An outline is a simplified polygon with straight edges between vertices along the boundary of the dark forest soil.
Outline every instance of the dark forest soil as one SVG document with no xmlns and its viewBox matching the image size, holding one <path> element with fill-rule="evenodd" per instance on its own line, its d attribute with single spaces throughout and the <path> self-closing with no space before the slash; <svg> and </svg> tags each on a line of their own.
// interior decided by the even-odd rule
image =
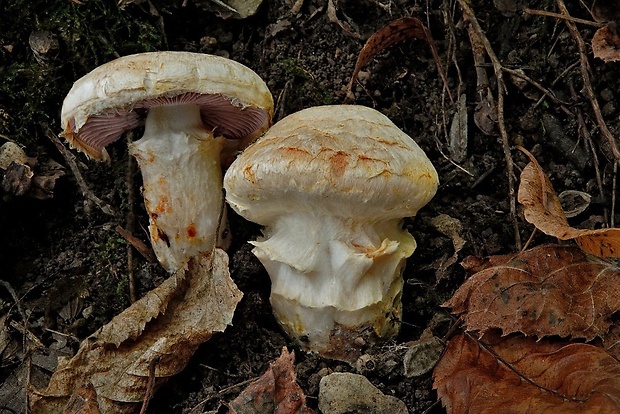
<svg viewBox="0 0 620 414">
<path fill-rule="evenodd" d="M 44 381 L 54 368 L 55 357 L 75 352 L 80 341 L 129 305 L 126 243 L 114 229 L 125 224 L 129 212 L 126 141 L 110 146 L 111 164 L 95 164 L 79 154 L 77 163 L 93 192 L 118 212 L 113 218 L 85 200 L 65 161 L 45 132 L 60 133 L 59 116 L 62 100 L 74 81 L 95 67 L 118 56 L 153 50 L 182 50 L 223 55 L 247 65 L 265 79 L 276 101 L 276 120 L 308 106 L 345 103 L 347 85 L 365 39 L 388 22 L 405 15 L 419 18 L 431 29 L 452 96 L 466 95 L 468 118 L 467 156 L 456 165 L 450 158 L 447 130 L 457 106 L 450 102 L 427 44 L 419 40 L 407 40 L 387 49 L 365 68 L 355 90 L 355 103 L 379 109 L 416 140 L 436 166 L 441 183 L 436 197 L 406 224 L 419 243 L 405 270 L 404 319 L 399 337 L 386 345 L 366 350 L 373 362 L 360 370 L 379 389 L 404 401 L 411 413 L 444 413 L 432 388 L 431 373 L 408 379 L 403 372 L 403 348 L 430 327 L 435 336 L 443 339 L 453 322 L 441 305 L 466 278 L 458 262 L 466 256 L 515 252 L 517 245 L 510 208 L 506 162 L 500 137 L 494 132 L 485 135 L 472 120 L 480 96 L 470 41 L 459 5 L 448 1 L 359 0 L 335 1 L 338 19 L 350 27 L 349 33 L 329 17 L 327 0 L 305 0 L 297 15 L 292 13 L 293 0 L 265 0 L 257 15 L 243 20 L 227 19 L 190 1 L 128 2 L 123 10 L 112 1 L 99 0 L 34 2 L 17 0 L 0 2 L 0 144 L 10 138 L 41 164 L 53 159 L 64 166 L 67 174 L 56 182 L 53 199 L 43 200 L 3 193 L 0 202 L 0 278 L 9 285 L 0 287 L 0 315 L 5 315 L 0 338 L 2 406 L 18 408 L 22 394 L 4 395 L 23 372 L 23 326 L 40 341 L 31 382 Z M 589 209 L 571 220 L 574 226 L 596 228 L 609 223 L 614 172 L 605 141 L 599 136 L 589 103 L 583 94 L 578 49 L 565 24 L 555 18 L 534 16 L 515 11 L 517 4 L 510 0 L 476 2 L 473 8 L 503 66 L 523 72 L 554 93 L 557 100 L 546 99 L 534 86 L 506 79 L 505 123 L 511 146 L 520 144 L 534 153 L 559 192 L 567 189 L 585 191 L 594 197 Z M 150 413 L 186 412 L 205 401 L 204 412 L 236 397 L 246 381 L 261 375 L 285 346 L 295 351 L 298 381 L 316 410 L 319 378 L 332 371 L 357 372 L 355 367 L 304 353 L 282 333 L 271 313 L 269 302 L 270 279 L 246 242 L 260 236 L 260 228 L 232 214 L 230 227 L 235 239 L 229 251 L 231 275 L 244 294 L 231 327 L 201 346 L 184 372 L 173 378 L 156 394 Z M 618 136 L 617 66 L 600 62 L 589 55 L 594 89 L 611 132 Z M 168 275 L 136 254 L 134 269 L 139 297 L 158 284 Z M 452 239 L 438 230 L 433 220 L 444 213 L 462 224 L 460 234 L 467 242 L 455 259 Z M 139 225 L 135 235 L 147 243 L 145 207 L 138 202 L 135 208 Z M 584 143 L 575 113 L 583 110 L 585 127 L 592 133 L 594 151 Z M 28 39 L 42 30 L 52 37 L 51 46 L 40 49 Z M 518 216 L 519 239 L 527 240 L 533 228 Z M 569 9 L 574 16 L 592 20 L 585 8 L 575 3 Z M 536 1 L 526 6 L 556 12 L 554 2 Z M 527 159 L 513 150 L 517 176 Z M 579 25 L 582 36 L 589 42 L 594 29 Z M 14 289 L 23 313 L 19 312 L 8 286 Z M 496 82 L 490 64 L 487 71 L 493 89 Z M 539 234 L 531 241 L 534 245 L 548 240 Z M 134 188 L 139 192 L 140 177 L 136 174 Z"/>
</svg>

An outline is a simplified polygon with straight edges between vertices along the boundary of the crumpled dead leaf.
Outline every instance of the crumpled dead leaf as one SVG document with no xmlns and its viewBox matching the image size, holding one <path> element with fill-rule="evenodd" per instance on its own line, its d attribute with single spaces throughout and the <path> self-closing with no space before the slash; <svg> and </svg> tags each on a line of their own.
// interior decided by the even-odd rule
<svg viewBox="0 0 620 414">
<path fill-rule="evenodd" d="M 434 371 L 434 387 L 447 410 L 448 414 L 473 413 L 480 414 L 513 413 L 524 414 L 588 414 L 615 413 L 620 412 L 620 363 L 602 348 L 581 343 L 554 342 L 546 340 L 537 341 L 533 338 L 515 337 L 501 338 L 497 335 L 487 335 L 482 339 L 489 349 L 481 348 L 477 342 L 466 335 L 458 335 L 451 339 L 443 356 Z"/>
<path fill-rule="evenodd" d="M 422 23 L 419 19 L 411 17 L 404 17 L 392 21 L 380 29 L 369 38 L 360 52 L 356 63 L 354 71 L 348 86 L 348 94 L 351 94 L 353 86 L 361 69 L 377 55 L 390 46 L 395 43 L 409 39 L 420 39 L 424 40 L 428 43 L 439 74 L 446 86 L 446 90 L 452 101 L 449 89 L 434 42 L 430 32 Z"/>
<path fill-rule="evenodd" d="M 499 328 L 506 334 L 518 332 L 539 337 L 557 335 L 562 337 L 583 338 L 590 340 L 607 332 L 611 324 L 611 315 L 620 310 L 620 269 L 602 260 L 593 260 L 575 246 L 542 245 L 512 256 L 500 256 L 493 259 L 494 265 L 478 272 L 467 280 L 444 306 L 452 308 L 453 313 L 461 315 L 469 331 L 479 331 L 481 335 L 493 328 Z"/>
<path fill-rule="evenodd" d="M 338 11 L 337 0 L 328 0 L 327 9 L 327 16 L 329 21 L 338 25 L 342 29 L 344 33 L 359 40 L 360 36 L 352 20 L 347 16 L 343 14 L 345 20 L 338 18 Z"/>
<path fill-rule="evenodd" d="M 97 396 L 96 391 L 92 383 L 88 383 L 76 389 L 66 406 L 63 414 L 100 414 L 99 406 L 97 402 Z"/>
<path fill-rule="evenodd" d="M 229 403 L 230 414 L 312 414 L 315 412 L 306 406 L 306 399 L 302 390 L 296 381 L 296 376 L 294 368 L 294 352 L 289 353 L 285 346 L 282 351 L 281 356 L 271 364 L 266 372 L 257 380 L 251 384 Z"/>
<path fill-rule="evenodd" d="M 607 24 L 596 31 L 591 42 L 592 50 L 594 56 L 601 59 L 605 62 L 612 62 L 620 60 L 620 36 L 618 24 L 620 21 L 620 12 L 618 0 L 595 0 L 591 9 L 592 16 L 596 22 L 605 22 Z"/>
<path fill-rule="evenodd" d="M 149 365 L 154 359 L 160 358 L 155 370 L 154 384 L 156 389 L 171 376 L 182 370 L 199 345 L 209 339 L 214 332 L 221 332 L 231 323 L 234 311 L 242 295 L 230 277 L 228 269 L 228 256 L 223 250 L 216 249 L 212 257 L 208 254 L 191 260 L 187 269 L 179 270 L 158 287 L 133 304 L 107 324 L 83 341 L 76 355 L 69 360 L 61 360 L 46 389 L 30 389 L 30 407 L 33 412 L 61 413 L 75 389 L 90 381 L 96 390 L 100 411 L 119 413 L 134 412 L 143 401 L 149 378 Z"/>
<path fill-rule="evenodd" d="M 620 60 L 620 37 L 618 24 L 615 22 L 611 22 L 596 31 L 592 39 L 591 44 L 594 57 L 596 57 L 606 62 L 614 62 Z"/>
<path fill-rule="evenodd" d="M 526 220 L 544 233 L 562 240 L 574 239 L 583 251 L 599 257 L 620 257 L 620 229 L 616 228 L 601 229 L 595 230 L 573 228 L 569 225 L 558 196 L 556 194 L 548 177 L 531 153 L 520 147 L 518 148 L 530 158 L 530 163 L 524 168 L 521 174 L 517 199 L 524 207 L 524 216 Z"/>
<path fill-rule="evenodd" d="M 0 166 L 1 186 L 5 193 L 10 194 L 17 197 L 26 196 L 42 200 L 46 200 L 53 197 L 53 192 L 57 179 L 65 175 L 64 168 L 56 162 L 50 159 L 40 164 L 36 158 L 32 158 L 27 156 L 22 148 L 12 141 L 8 141 L 0 147 Z"/>
</svg>

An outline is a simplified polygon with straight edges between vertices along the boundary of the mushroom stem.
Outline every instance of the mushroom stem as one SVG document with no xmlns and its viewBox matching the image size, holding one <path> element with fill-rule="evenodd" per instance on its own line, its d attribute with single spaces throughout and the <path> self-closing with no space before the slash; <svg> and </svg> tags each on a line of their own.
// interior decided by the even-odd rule
<svg viewBox="0 0 620 414">
<path fill-rule="evenodd" d="M 182 105 L 168 105 L 151 108 L 148 113 L 143 137 L 132 144 L 130 151 L 137 160 L 143 177 L 143 190 L 146 208 L 150 216 L 150 232 L 153 248 L 160 262 L 170 273 L 184 266 L 191 257 L 214 248 L 218 226 L 223 206 L 222 185 L 222 173 L 219 159 L 223 144 L 223 138 L 214 138 L 212 132 L 205 128 L 201 119 L 199 106 L 192 104 Z"/>
<path fill-rule="evenodd" d="M 297 212 L 289 216 L 282 216 L 274 223 L 266 227 L 264 240 L 252 242 L 255 247 L 254 252 L 271 276 L 272 284 L 271 302 L 275 316 L 291 337 L 304 340 L 311 349 L 326 353 L 340 332 L 373 332 L 373 337 L 383 338 L 392 336 L 398 332 L 401 315 L 402 272 L 406 260 L 416 248 L 416 243 L 412 235 L 400 227 L 398 218 L 371 222 L 366 218 L 358 219 L 321 215 L 316 212 Z"/>
</svg>

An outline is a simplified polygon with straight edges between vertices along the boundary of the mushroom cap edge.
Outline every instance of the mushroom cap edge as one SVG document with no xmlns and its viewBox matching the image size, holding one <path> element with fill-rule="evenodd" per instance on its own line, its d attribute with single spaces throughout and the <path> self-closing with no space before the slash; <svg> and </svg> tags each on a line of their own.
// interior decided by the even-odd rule
<svg viewBox="0 0 620 414">
<path fill-rule="evenodd" d="M 265 130 L 270 124 L 273 113 L 273 98 L 266 84 L 253 70 L 238 62 L 218 56 L 188 52 L 165 51 L 142 53 L 120 57 L 96 68 L 76 81 L 63 102 L 61 114 L 62 136 L 68 139 L 71 144 L 93 158 L 106 159 L 105 150 L 99 153 L 82 144 L 77 134 L 91 116 L 102 114 L 121 115 L 125 112 L 130 112 L 138 102 L 156 98 L 168 98 L 187 93 L 219 95 L 227 98 L 233 106 L 243 109 L 250 107 L 265 111 L 267 120 L 259 129 Z M 129 121 L 127 127 L 122 132 L 136 126 L 136 122 Z"/>
</svg>

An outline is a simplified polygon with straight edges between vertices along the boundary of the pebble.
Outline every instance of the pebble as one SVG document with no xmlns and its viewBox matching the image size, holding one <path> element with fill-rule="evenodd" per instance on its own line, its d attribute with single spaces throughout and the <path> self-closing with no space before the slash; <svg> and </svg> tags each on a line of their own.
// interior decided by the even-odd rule
<svg viewBox="0 0 620 414">
<path fill-rule="evenodd" d="M 392 396 L 387 396 L 378 389 L 365 377 L 361 375 L 350 373 L 334 373 L 321 378 L 320 385 L 318 403 L 319 410 L 324 414 L 345 414 L 349 413 L 382 414 L 388 413 L 393 414 L 408 414 L 408 410 L 405 404 L 397 398 Z"/>
</svg>

